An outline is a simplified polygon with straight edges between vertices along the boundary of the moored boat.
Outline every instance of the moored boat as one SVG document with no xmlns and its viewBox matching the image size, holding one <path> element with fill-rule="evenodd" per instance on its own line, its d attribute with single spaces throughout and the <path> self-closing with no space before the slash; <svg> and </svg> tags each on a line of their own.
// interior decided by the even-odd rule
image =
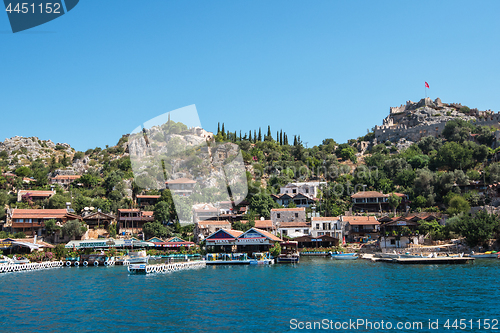
<svg viewBox="0 0 500 333">
<path fill-rule="evenodd" d="M 333 259 L 338 260 L 355 260 L 359 258 L 357 253 L 335 253 L 331 252 L 330 255 Z"/>
<path fill-rule="evenodd" d="M 296 241 L 286 241 L 280 243 L 281 249 L 281 254 L 276 258 L 276 262 L 279 263 L 298 263 L 300 258 L 300 255 L 298 251 L 298 242 Z"/>
</svg>

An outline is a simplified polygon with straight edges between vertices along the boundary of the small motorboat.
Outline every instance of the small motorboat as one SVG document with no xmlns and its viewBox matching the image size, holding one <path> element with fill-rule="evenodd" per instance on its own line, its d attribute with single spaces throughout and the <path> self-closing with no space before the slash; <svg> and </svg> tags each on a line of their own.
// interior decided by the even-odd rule
<svg viewBox="0 0 500 333">
<path fill-rule="evenodd" d="M 264 252 L 266 253 L 253 253 L 253 259 L 250 259 L 249 262 L 251 265 L 255 265 L 255 264 L 259 265 L 266 264 L 274 264 L 274 259 L 272 259 L 270 253 L 268 252 Z"/>
<path fill-rule="evenodd" d="M 333 259 L 338 260 L 355 260 L 359 258 L 358 254 L 356 253 L 345 253 L 331 252 L 330 255 Z"/>
</svg>

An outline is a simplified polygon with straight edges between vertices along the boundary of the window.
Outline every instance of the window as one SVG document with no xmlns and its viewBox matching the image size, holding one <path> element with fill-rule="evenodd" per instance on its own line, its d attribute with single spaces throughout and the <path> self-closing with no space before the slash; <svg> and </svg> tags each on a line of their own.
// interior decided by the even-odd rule
<svg viewBox="0 0 500 333">
<path fill-rule="evenodd" d="M 293 188 L 292 193 L 297 193 L 297 191 L 298 190 L 294 189 Z"/>
<path fill-rule="evenodd" d="M 305 192 L 306 194 L 309 193 L 309 189 L 306 189 Z"/>
<path fill-rule="evenodd" d="M 391 245 L 395 245 L 395 239 L 391 239 Z"/>
<path fill-rule="evenodd" d="M 277 213 L 277 217 L 279 220 L 280 217 L 280 213 Z"/>
<path fill-rule="evenodd" d="M 316 229 L 319 230 L 320 228 L 320 224 L 316 224 Z"/>
<path fill-rule="evenodd" d="M 297 213 L 295 213 L 295 218 L 298 218 L 299 214 Z"/>
</svg>

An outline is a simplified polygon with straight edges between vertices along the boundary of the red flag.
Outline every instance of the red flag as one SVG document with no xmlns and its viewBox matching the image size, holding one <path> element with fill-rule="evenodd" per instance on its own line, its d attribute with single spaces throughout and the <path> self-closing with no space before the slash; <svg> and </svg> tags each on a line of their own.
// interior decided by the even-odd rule
<svg viewBox="0 0 500 333">
<path fill-rule="evenodd" d="M 426 82 L 425 81 L 425 86 L 426 88 L 430 88 L 428 83 Z"/>
</svg>

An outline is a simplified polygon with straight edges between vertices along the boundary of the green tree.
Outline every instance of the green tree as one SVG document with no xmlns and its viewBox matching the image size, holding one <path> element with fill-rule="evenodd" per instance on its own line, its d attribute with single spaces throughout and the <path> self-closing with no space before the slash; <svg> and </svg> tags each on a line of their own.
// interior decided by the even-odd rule
<svg viewBox="0 0 500 333">
<path fill-rule="evenodd" d="M 494 232 L 498 231 L 499 225 L 499 219 L 497 215 L 493 214 L 489 214 L 485 211 L 480 211 L 475 216 L 465 215 L 458 219 L 450 225 L 451 230 L 463 237 L 468 246 L 473 247 L 484 244 L 492 237 Z"/>
<path fill-rule="evenodd" d="M 455 195 L 449 202 L 449 206 L 447 210 L 447 213 L 453 216 L 453 215 L 457 215 L 461 213 L 468 213 L 470 209 L 470 206 L 467 200 L 461 196 L 459 195 Z"/>
<path fill-rule="evenodd" d="M 30 168 L 25 166 L 21 166 L 15 170 L 15 174 L 19 177 L 30 177 L 32 174 L 32 172 Z"/>
<path fill-rule="evenodd" d="M 46 232 L 48 235 L 52 235 L 61 230 L 61 227 L 57 226 L 56 224 L 56 220 L 54 219 L 49 219 L 49 220 L 45 222 L 45 228 Z"/>
<path fill-rule="evenodd" d="M 394 214 L 396 214 L 396 210 L 398 206 L 399 206 L 402 200 L 402 198 L 401 197 L 396 195 L 397 194 L 392 193 L 389 197 L 388 200 L 389 205 L 393 208 L 394 212 Z"/>
<path fill-rule="evenodd" d="M 257 215 L 262 217 L 269 218 L 271 209 L 275 208 L 279 208 L 279 205 L 272 199 L 270 195 L 264 193 L 260 193 L 252 197 L 250 201 L 250 209 L 256 213 Z"/>
<path fill-rule="evenodd" d="M 154 220 L 163 224 L 167 224 L 171 219 L 171 208 L 170 204 L 164 201 L 161 201 L 157 202 L 154 208 Z"/>
<path fill-rule="evenodd" d="M 153 222 L 148 222 L 144 224 L 143 230 L 147 238 L 155 237 L 164 238 L 164 239 L 172 236 L 173 232 L 172 228 L 164 226 L 164 225 L 159 222 L 155 221 Z"/>
<path fill-rule="evenodd" d="M 71 238 L 75 237 L 80 237 L 87 231 L 87 227 L 82 223 L 78 220 L 73 220 L 66 222 L 62 227 L 62 234 Z"/>
</svg>

